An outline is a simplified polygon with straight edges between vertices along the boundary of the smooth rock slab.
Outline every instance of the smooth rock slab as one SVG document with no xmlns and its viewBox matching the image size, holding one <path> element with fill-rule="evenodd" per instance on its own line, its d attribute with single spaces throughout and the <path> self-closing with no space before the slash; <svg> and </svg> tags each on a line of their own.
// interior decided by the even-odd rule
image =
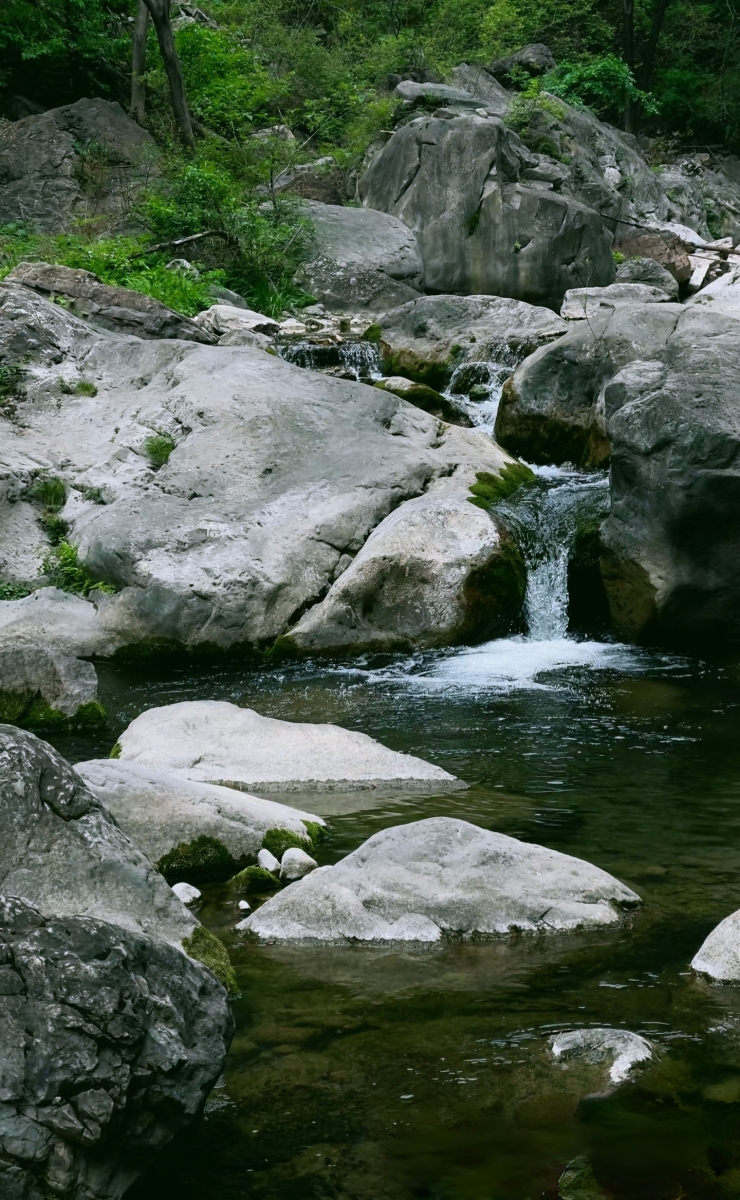
<svg viewBox="0 0 740 1200">
<path fill-rule="evenodd" d="M 691 962 L 692 969 L 717 981 L 731 982 L 740 980 L 740 909 L 722 921 L 708 936 Z"/>
<path fill-rule="evenodd" d="M 651 1044 L 647 1039 L 630 1031 L 606 1028 L 592 1028 L 568 1031 L 554 1036 L 550 1039 L 550 1046 L 553 1056 L 564 1063 L 574 1060 L 590 1063 L 609 1063 L 609 1080 L 613 1083 L 624 1082 L 637 1064 L 651 1060 L 654 1054 Z"/>
<path fill-rule="evenodd" d="M 366 735 L 333 725 L 279 721 L 223 701 L 187 701 L 148 710 L 135 719 L 120 737 L 120 762 L 158 767 L 184 779 L 217 784 L 243 791 L 298 791 L 351 790 L 386 784 L 410 788 L 454 785 L 459 781 L 442 769 L 410 755 L 394 752 Z"/>
<path fill-rule="evenodd" d="M 640 897 L 606 872 L 580 859 L 483 829 L 457 819 L 438 817 L 380 831 L 334 867 L 321 868 L 272 898 L 238 927 L 270 940 L 361 941 L 439 941 L 443 934 L 505 934 L 515 930 L 542 933 L 611 926 L 620 920 L 622 906 L 640 903 Z"/>
<path fill-rule="evenodd" d="M 75 768 L 93 793 L 112 814 L 125 832 L 154 864 L 180 843 L 188 843 L 201 836 L 209 836 L 221 842 L 235 859 L 259 854 L 266 833 L 272 829 L 286 829 L 309 841 L 310 836 L 303 821 L 325 824 L 320 817 L 261 798 L 237 793 L 231 788 L 190 781 L 177 774 L 136 763 L 111 758 L 78 763 Z"/>
</svg>

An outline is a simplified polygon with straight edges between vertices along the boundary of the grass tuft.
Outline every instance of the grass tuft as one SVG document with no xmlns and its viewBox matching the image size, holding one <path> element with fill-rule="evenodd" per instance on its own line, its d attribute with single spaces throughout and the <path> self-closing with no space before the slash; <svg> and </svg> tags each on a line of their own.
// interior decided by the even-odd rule
<svg viewBox="0 0 740 1200">
<path fill-rule="evenodd" d="M 153 435 L 147 438 L 144 444 L 144 447 L 154 469 L 158 469 L 166 464 L 176 444 L 173 438 L 167 434 L 161 435 Z"/>
</svg>

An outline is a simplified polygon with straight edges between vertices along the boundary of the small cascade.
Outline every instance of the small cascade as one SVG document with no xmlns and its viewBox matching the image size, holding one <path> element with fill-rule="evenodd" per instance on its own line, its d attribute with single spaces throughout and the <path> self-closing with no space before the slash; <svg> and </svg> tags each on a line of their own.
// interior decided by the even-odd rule
<svg viewBox="0 0 740 1200">
<path fill-rule="evenodd" d="M 378 349 L 375 343 L 361 340 L 353 341 L 348 340 L 336 341 L 328 340 L 324 341 L 302 341 L 286 343 L 279 347 L 279 354 L 285 361 L 302 368 L 328 373 L 357 381 L 381 378 Z"/>
<path fill-rule="evenodd" d="M 462 408 L 472 421 L 474 426 L 483 430 L 493 436 L 495 423 L 504 383 L 511 376 L 513 368 L 510 364 L 499 361 L 483 361 L 479 362 L 464 362 L 455 369 L 445 394 L 458 408 Z"/>
<path fill-rule="evenodd" d="M 506 500 L 495 503 L 495 512 L 505 521 L 524 558 L 527 569 L 525 612 L 529 640 L 550 641 L 564 638 L 568 628 L 568 569 L 579 532 L 597 526 L 609 513 L 609 489 L 607 473 L 587 473 L 554 468 L 535 468 L 538 477 L 533 484 L 521 488 Z"/>
</svg>

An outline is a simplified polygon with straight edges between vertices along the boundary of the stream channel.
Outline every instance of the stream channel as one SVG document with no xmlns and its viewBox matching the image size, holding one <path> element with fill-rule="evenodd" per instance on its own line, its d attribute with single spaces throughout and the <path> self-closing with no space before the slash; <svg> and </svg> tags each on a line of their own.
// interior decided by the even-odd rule
<svg viewBox="0 0 740 1200">
<path fill-rule="evenodd" d="M 227 699 L 285 719 L 334 722 L 435 762 L 469 783 L 468 790 L 425 794 L 388 790 L 284 798 L 328 817 L 332 833 L 316 854 L 322 863 L 335 862 L 380 828 L 446 814 L 584 858 L 626 881 L 645 901 L 623 927 L 598 932 L 445 944 L 435 949 L 258 945 L 235 934 L 236 902 L 224 886 L 208 889 L 198 915 L 230 948 L 241 989 L 235 1008 L 237 1027 L 226 1069 L 197 1131 L 164 1155 L 126 1200 L 537 1200 L 697 1200 L 740 1196 L 740 989 L 710 986 L 690 973 L 688 963 L 714 925 L 740 906 L 740 667 L 733 662 L 709 662 L 652 652 L 569 631 L 568 556 L 577 517 L 603 515 L 608 496 L 605 477 L 539 469 L 538 484 L 503 506 L 528 563 L 527 633 L 453 651 L 250 670 L 238 665 L 99 666 L 101 697 L 113 719 L 107 735 L 54 739 L 72 761 L 106 754 L 126 724 L 145 708 L 186 699 Z M 653 1063 L 616 1088 L 595 1090 L 580 1072 L 552 1062 L 547 1039 L 554 1031 L 605 1025 L 643 1033 L 657 1050 Z M 580 1161 L 582 1185 L 559 1181 L 573 1159 Z"/>
</svg>

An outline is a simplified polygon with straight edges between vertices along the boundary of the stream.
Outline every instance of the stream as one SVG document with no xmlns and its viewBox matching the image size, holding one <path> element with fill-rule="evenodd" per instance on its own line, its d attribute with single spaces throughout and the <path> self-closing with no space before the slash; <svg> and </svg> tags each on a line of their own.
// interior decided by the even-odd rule
<svg viewBox="0 0 740 1200">
<path fill-rule="evenodd" d="M 434 949 L 260 946 L 233 933 L 237 906 L 225 887 L 208 888 L 198 916 L 228 944 L 242 991 L 234 1007 L 237 1027 L 226 1069 L 199 1128 L 162 1157 L 126 1200 L 537 1200 L 709 1200 L 740 1196 L 740 989 L 712 987 L 693 976 L 687 965 L 713 925 L 740 906 L 740 666 L 650 652 L 572 630 L 568 562 L 579 522 L 602 519 L 609 501 L 605 477 L 539 468 L 536 484 L 497 506 L 520 544 L 528 569 L 524 633 L 480 646 L 436 653 L 302 664 L 258 672 L 231 665 L 99 666 L 101 697 L 113 719 L 109 733 L 53 739 L 72 761 L 107 754 L 121 729 L 146 707 L 188 699 L 226 699 L 284 719 L 336 722 L 433 761 L 468 782 L 469 790 L 420 794 L 393 790 L 284 797 L 329 818 L 332 833 L 316 855 L 332 864 L 381 828 L 434 815 L 450 815 L 587 859 L 615 875 L 639 893 L 644 903 L 622 928 L 587 933 L 445 944 Z M 546 1053 L 553 1031 L 603 1025 L 641 1032 L 657 1048 L 654 1063 L 618 1088 L 595 1093 Z M 594 1172 L 589 1191 L 558 1183 L 568 1163 L 584 1157 Z"/>
</svg>

